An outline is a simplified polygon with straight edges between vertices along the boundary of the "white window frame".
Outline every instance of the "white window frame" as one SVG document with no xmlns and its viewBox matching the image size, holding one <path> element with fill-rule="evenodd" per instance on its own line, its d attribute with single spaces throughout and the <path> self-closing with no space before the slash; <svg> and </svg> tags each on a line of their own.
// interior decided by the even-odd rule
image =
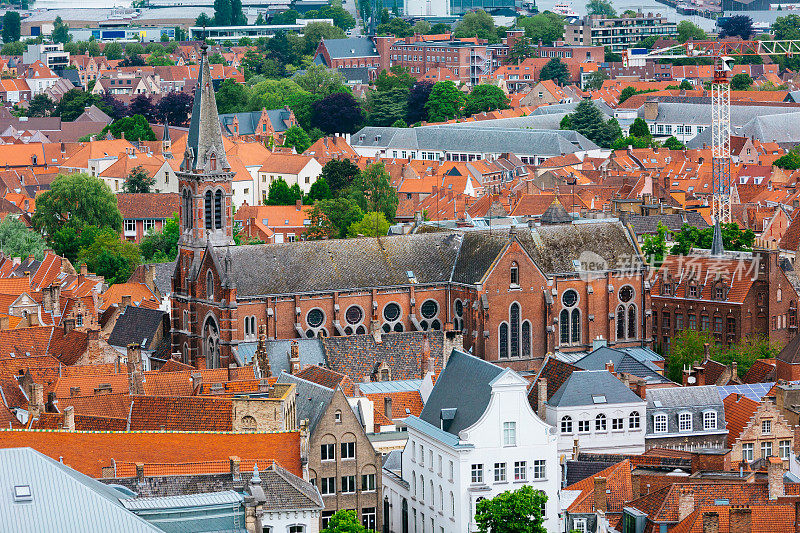
<svg viewBox="0 0 800 533">
<path fill-rule="evenodd" d="M 750 442 L 751 443 L 742 443 L 742 459 L 745 461 L 754 461 L 754 443 Z"/>
<path fill-rule="evenodd" d="M 761 423 L 761 434 L 764 435 L 771 435 L 772 433 L 772 420 L 770 419 L 764 419 Z"/>
<path fill-rule="evenodd" d="M 761 443 L 761 454 L 762 458 L 766 459 L 767 457 L 772 456 L 774 451 L 773 449 L 773 445 L 772 441 L 765 441 Z"/>
<path fill-rule="evenodd" d="M 546 460 L 543 459 L 533 460 L 533 479 L 540 480 L 546 479 Z"/>
<path fill-rule="evenodd" d="M 501 463 L 494 463 L 494 483 L 502 483 L 507 481 L 507 466 L 505 462 Z"/>
<path fill-rule="evenodd" d="M 656 413 L 653 418 L 653 433 L 668 433 L 668 418 L 666 414 L 662 413 Z M 663 427 L 663 430 L 658 428 Z"/>
<path fill-rule="evenodd" d="M 716 430 L 718 425 L 717 420 L 717 415 L 716 411 L 710 410 L 703 412 L 703 430 L 706 431 Z"/>
<path fill-rule="evenodd" d="M 512 447 L 517 445 L 516 430 L 516 422 L 510 421 L 512 422 L 503 422 L 503 447 Z"/>
<path fill-rule="evenodd" d="M 471 484 L 483 483 L 484 476 L 483 475 L 483 464 L 471 464 Z"/>
<path fill-rule="evenodd" d="M 791 442 L 790 438 L 785 440 L 779 440 L 779 456 L 782 460 L 786 460 L 790 459 L 791 453 Z"/>
<path fill-rule="evenodd" d="M 628 419 L 628 428 L 632 430 L 635 429 L 640 429 L 641 425 L 641 416 L 638 411 L 634 411 L 629 414 Z"/>
<path fill-rule="evenodd" d="M 691 432 L 693 428 L 692 412 L 683 411 L 683 412 L 678 413 L 678 432 Z M 684 425 L 688 422 L 688 426 Z"/>
<path fill-rule="evenodd" d="M 514 482 L 523 482 L 527 481 L 527 461 L 516 461 L 514 464 Z"/>
</svg>

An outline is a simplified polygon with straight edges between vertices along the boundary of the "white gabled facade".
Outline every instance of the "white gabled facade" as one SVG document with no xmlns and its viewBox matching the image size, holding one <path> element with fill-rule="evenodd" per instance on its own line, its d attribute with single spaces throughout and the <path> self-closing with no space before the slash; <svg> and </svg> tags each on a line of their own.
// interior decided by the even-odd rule
<svg viewBox="0 0 800 533">
<path fill-rule="evenodd" d="M 557 449 L 557 436 L 549 425 L 539 418 L 530 407 L 527 397 L 527 381 L 510 369 L 505 369 L 490 382 L 491 392 L 489 403 L 478 420 L 456 436 L 417 417 L 407 417 L 408 439 L 402 455 L 400 477 L 384 468 L 383 483 L 385 496 L 388 500 L 388 531 L 399 533 L 409 532 L 460 533 L 478 531 L 474 518 L 477 501 L 484 498 L 489 499 L 505 491 L 517 489 L 526 484 L 547 494 L 544 525 L 548 532 L 556 533 L 559 529 L 559 495 L 560 479 Z"/>
</svg>

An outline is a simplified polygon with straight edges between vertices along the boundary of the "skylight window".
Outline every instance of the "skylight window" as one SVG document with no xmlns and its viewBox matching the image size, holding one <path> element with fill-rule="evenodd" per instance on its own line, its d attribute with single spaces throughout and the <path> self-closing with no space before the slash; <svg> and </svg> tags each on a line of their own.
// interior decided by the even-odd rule
<svg viewBox="0 0 800 533">
<path fill-rule="evenodd" d="M 602 404 L 607 403 L 606 396 L 604 395 L 592 395 L 592 399 L 594 404 Z"/>
<path fill-rule="evenodd" d="M 27 502 L 32 501 L 32 493 L 30 485 L 18 485 L 14 487 L 14 502 Z"/>
</svg>

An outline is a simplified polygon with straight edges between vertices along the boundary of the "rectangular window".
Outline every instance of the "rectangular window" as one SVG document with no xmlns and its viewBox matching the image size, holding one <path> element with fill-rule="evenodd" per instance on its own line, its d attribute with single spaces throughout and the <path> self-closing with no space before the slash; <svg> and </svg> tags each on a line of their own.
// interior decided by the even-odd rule
<svg viewBox="0 0 800 533">
<path fill-rule="evenodd" d="M 149 230 L 154 229 L 155 225 L 155 220 L 151 219 L 148 219 L 143 221 L 143 229 L 146 234 Z"/>
<path fill-rule="evenodd" d="M 696 330 L 697 328 L 697 322 L 696 315 L 694 314 L 689 314 L 688 317 L 688 325 L 689 329 Z"/>
<path fill-rule="evenodd" d="M 447 479 L 453 480 L 454 478 L 454 465 L 453 461 L 449 461 L 449 478 Z"/>
<path fill-rule="evenodd" d="M 336 511 L 332 510 L 328 511 L 323 511 L 321 514 L 321 524 L 323 529 L 327 528 L 331 518 Z"/>
<path fill-rule="evenodd" d="M 624 419 L 622 418 L 613 418 L 612 421 L 612 430 L 623 430 L 624 428 Z"/>
<path fill-rule="evenodd" d="M 781 460 L 787 460 L 790 458 L 791 440 L 783 440 L 779 442 L 779 452 Z"/>
<path fill-rule="evenodd" d="M 753 461 L 754 457 L 754 443 L 742 443 L 742 459 L 749 462 Z"/>
<path fill-rule="evenodd" d="M 768 435 L 772 433 L 772 428 L 771 430 L 772 422 L 770 419 L 765 419 L 767 420 L 762 420 L 762 425 L 761 423 L 762 431 L 762 435 Z"/>
<path fill-rule="evenodd" d="M 419 455 L 419 460 L 420 466 L 424 466 L 424 462 L 425 456 L 424 446 L 420 445 L 419 450 L 420 454 Z"/>
<path fill-rule="evenodd" d="M 573 529 L 579 533 L 587 533 L 587 521 L 584 517 L 579 519 L 574 519 L 573 524 Z M 626 530 L 627 532 L 627 527 Z"/>
<path fill-rule="evenodd" d="M 514 481 L 527 481 L 527 465 L 526 461 L 519 461 L 514 463 Z"/>
<path fill-rule="evenodd" d="M 443 460 L 441 455 L 438 455 L 438 474 L 441 478 L 443 471 Z"/>
<path fill-rule="evenodd" d="M 659 433 L 666 433 L 668 429 L 667 416 L 663 414 L 659 414 L 654 416 L 654 432 Z"/>
<path fill-rule="evenodd" d="M 703 429 L 707 431 L 717 429 L 717 413 L 714 411 L 708 411 L 703 414 Z"/>
<path fill-rule="evenodd" d="M 335 460 L 335 444 L 322 444 L 321 447 L 321 461 L 331 461 Z"/>
<path fill-rule="evenodd" d="M 369 530 L 375 530 L 376 526 L 376 507 L 369 507 L 367 508 L 362 508 L 362 525 Z"/>
<path fill-rule="evenodd" d="M 590 421 L 588 420 L 579 420 L 578 423 L 578 431 L 582 433 L 588 433 L 590 430 Z"/>
<path fill-rule="evenodd" d="M 341 491 L 343 494 L 356 492 L 355 478 L 354 474 L 350 476 L 341 476 Z"/>
<path fill-rule="evenodd" d="M 471 467 L 471 483 L 483 483 L 483 464 L 473 464 Z"/>
<path fill-rule="evenodd" d="M 546 460 L 533 460 L 533 479 L 546 479 Z"/>
<path fill-rule="evenodd" d="M 516 422 L 505 422 L 503 425 L 503 446 L 516 446 Z"/>
<path fill-rule="evenodd" d="M 678 416 L 679 427 L 679 431 L 692 431 L 692 417 L 691 413 L 680 413 Z"/>
<path fill-rule="evenodd" d="M 494 463 L 494 482 L 506 482 L 506 463 Z"/>
<path fill-rule="evenodd" d="M 322 495 L 328 495 L 335 494 L 336 490 L 335 477 L 329 477 L 327 478 L 321 478 L 321 484 L 320 491 Z"/>
<path fill-rule="evenodd" d="M 349 442 L 347 443 L 341 443 L 341 459 L 355 459 L 355 442 Z"/>
<path fill-rule="evenodd" d="M 772 442 L 762 442 L 761 445 L 761 456 L 765 459 L 771 456 L 773 452 L 772 447 Z"/>
<path fill-rule="evenodd" d="M 684 329 L 684 321 L 683 319 L 684 317 L 682 313 L 676 313 L 675 316 L 675 328 L 676 332 Z"/>
<path fill-rule="evenodd" d="M 376 490 L 375 485 L 375 474 L 366 474 L 361 476 L 362 478 L 362 492 L 372 492 Z"/>
</svg>

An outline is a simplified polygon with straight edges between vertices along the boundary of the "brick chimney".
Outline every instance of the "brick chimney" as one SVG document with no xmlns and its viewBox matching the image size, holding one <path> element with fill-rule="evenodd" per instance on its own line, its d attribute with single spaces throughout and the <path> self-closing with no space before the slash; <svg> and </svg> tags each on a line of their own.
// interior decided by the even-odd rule
<svg viewBox="0 0 800 533">
<path fill-rule="evenodd" d="M 638 379 L 636 383 L 637 391 L 636 391 L 640 398 L 644 399 L 642 400 L 647 400 L 646 396 L 647 388 L 646 380 L 642 379 Z"/>
<path fill-rule="evenodd" d="M 65 431 L 75 431 L 75 427 L 74 406 L 69 406 L 65 408 L 63 415 L 63 420 L 62 429 Z"/>
<path fill-rule="evenodd" d="M 238 379 L 238 368 L 235 364 L 231 363 L 228 366 L 228 381 L 233 381 L 237 379 Z"/>
<path fill-rule="evenodd" d="M 537 382 L 537 407 L 536 412 L 539 417 L 544 420 L 545 416 L 545 403 L 547 400 L 548 386 L 546 378 L 540 378 Z"/>
<path fill-rule="evenodd" d="M 751 509 L 747 506 L 741 506 L 733 505 L 729 510 L 729 529 L 730 533 L 751 533 L 752 529 L 752 514 Z"/>
<path fill-rule="evenodd" d="M 658 101 L 653 100 L 644 102 L 644 121 L 653 121 L 657 118 L 658 114 Z"/>
<path fill-rule="evenodd" d="M 241 459 L 237 456 L 229 456 L 230 466 L 230 470 L 231 476 L 234 481 L 241 481 L 241 471 L 240 473 Z"/>
<path fill-rule="evenodd" d="M 612 361 L 609 361 L 605 363 L 605 370 L 613 374 L 614 372 L 614 365 Z"/>
<path fill-rule="evenodd" d="M 73 331 L 75 327 L 75 319 L 69 318 L 70 319 L 65 319 L 63 320 L 63 324 L 64 334 L 67 335 Z"/>
<path fill-rule="evenodd" d="M 194 372 L 190 375 L 192 383 L 192 395 L 195 396 L 199 394 L 202 384 L 202 374 L 199 372 Z"/>
<path fill-rule="evenodd" d="M 594 478 L 594 505 L 595 511 L 607 512 L 607 478 L 598 476 Z"/>
<path fill-rule="evenodd" d="M 143 485 L 144 483 L 144 476 L 145 478 L 144 469 L 144 464 L 142 463 L 136 463 L 135 466 L 136 471 L 137 483 L 139 485 Z"/>
<path fill-rule="evenodd" d="M 43 384 L 32 383 L 30 388 L 29 407 L 29 413 L 31 417 L 35 417 L 44 411 L 44 403 Z"/>
<path fill-rule="evenodd" d="M 129 393 L 132 395 L 144 395 L 144 380 L 141 356 L 141 349 L 139 345 L 135 343 L 132 343 L 127 346 L 127 360 L 129 384 Z"/>
<path fill-rule="evenodd" d="M 430 357 L 431 351 L 429 338 L 427 332 L 423 334 L 423 342 L 421 360 L 421 368 L 420 377 L 424 377 L 425 374 L 429 371 L 430 367 Z"/>
<path fill-rule="evenodd" d="M 693 489 L 689 487 L 679 487 L 678 491 L 678 520 L 679 522 L 683 520 L 693 512 L 695 507 L 695 499 Z"/>
<path fill-rule="evenodd" d="M 714 512 L 703 512 L 703 533 L 719 533 L 719 517 L 718 513 Z"/>
<path fill-rule="evenodd" d="M 128 306 L 132 304 L 132 299 L 131 295 L 123 295 L 121 299 L 121 303 L 120 306 L 123 311 Z"/>
<path fill-rule="evenodd" d="M 299 345 L 298 341 L 294 340 L 291 343 L 289 356 L 290 372 L 292 374 L 297 374 L 301 370 L 300 366 Z"/>
<path fill-rule="evenodd" d="M 269 392 L 270 388 L 269 383 L 267 378 L 263 378 L 259 380 L 258 391 L 262 393 L 265 392 Z"/>
<path fill-rule="evenodd" d="M 392 400 L 391 396 L 385 396 L 384 399 L 384 414 L 387 419 L 391 420 L 393 419 L 392 412 Z"/>
<path fill-rule="evenodd" d="M 302 209 L 302 200 L 298 199 L 297 201 L 296 199 L 296 206 L 295 204 L 296 210 L 297 211 L 301 211 Z"/>
<path fill-rule="evenodd" d="M 775 500 L 785 495 L 784 486 L 784 475 L 783 462 L 778 457 L 770 456 L 767 460 L 768 491 L 770 500 Z"/>
</svg>

